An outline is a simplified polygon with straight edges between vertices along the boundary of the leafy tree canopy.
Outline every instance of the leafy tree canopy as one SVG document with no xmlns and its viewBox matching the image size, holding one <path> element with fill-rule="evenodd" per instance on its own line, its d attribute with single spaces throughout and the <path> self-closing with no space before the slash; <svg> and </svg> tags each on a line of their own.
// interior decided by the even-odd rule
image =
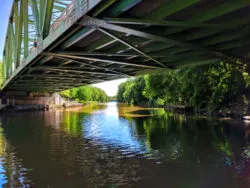
<svg viewBox="0 0 250 188">
<path fill-rule="evenodd" d="M 107 102 L 108 98 L 107 94 L 102 90 L 98 88 L 90 86 L 81 86 L 83 87 L 75 88 L 71 89 L 60 92 L 60 95 L 66 98 L 72 99 L 81 102 L 88 102 L 92 101 L 101 102 Z"/>
<path fill-rule="evenodd" d="M 231 63 L 221 62 L 220 63 L 200 66 L 194 66 L 184 67 L 177 70 L 166 70 L 138 77 L 121 84 L 118 89 L 117 98 L 118 102 L 124 102 L 132 104 L 137 104 L 147 102 L 151 104 L 164 105 L 182 105 L 195 108 L 196 109 L 206 108 L 212 111 L 218 107 L 223 103 L 227 102 L 237 94 L 246 90 L 250 84 L 250 77 L 246 69 L 246 65 L 240 62 Z"/>
</svg>

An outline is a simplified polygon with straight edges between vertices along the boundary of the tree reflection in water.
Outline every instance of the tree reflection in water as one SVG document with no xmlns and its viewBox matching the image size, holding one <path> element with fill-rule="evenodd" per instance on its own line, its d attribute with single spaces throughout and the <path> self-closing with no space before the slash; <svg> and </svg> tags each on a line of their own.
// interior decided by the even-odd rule
<svg viewBox="0 0 250 188">
<path fill-rule="evenodd" d="M 122 186 L 151 187 L 157 184 L 160 187 L 165 187 L 167 182 L 168 187 L 207 187 L 222 186 L 233 187 L 237 186 L 246 187 L 246 181 L 249 177 L 249 145 L 246 141 L 246 131 L 238 125 L 233 125 L 231 121 L 222 121 L 194 116 L 177 115 L 162 109 L 151 109 L 135 107 L 118 106 L 114 103 L 106 105 L 93 106 L 67 111 L 25 113 L 3 116 L 2 121 L 4 131 L 0 135 L 1 176 L 3 185 L 7 187 L 16 187 L 26 185 L 34 185 L 38 187 L 69 187 Z"/>
</svg>

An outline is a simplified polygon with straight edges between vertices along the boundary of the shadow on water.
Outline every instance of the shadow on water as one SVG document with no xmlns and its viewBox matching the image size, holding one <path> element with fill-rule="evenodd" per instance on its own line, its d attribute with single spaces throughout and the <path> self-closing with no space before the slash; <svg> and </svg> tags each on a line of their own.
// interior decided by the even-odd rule
<svg viewBox="0 0 250 188">
<path fill-rule="evenodd" d="M 0 132 L 0 172 L 1 184 L 6 187 L 30 186 L 41 187 L 172 187 L 185 187 L 204 188 L 209 187 L 248 187 L 250 176 L 250 154 L 248 130 L 239 122 L 223 121 L 198 117 L 188 117 L 167 112 L 163 109 L 150 109 L 109 103 L 103 105 L 86 107 L 68 111 L 25 113 L 4 116 L 1 120 L 3 128 Z"/>
</svg>

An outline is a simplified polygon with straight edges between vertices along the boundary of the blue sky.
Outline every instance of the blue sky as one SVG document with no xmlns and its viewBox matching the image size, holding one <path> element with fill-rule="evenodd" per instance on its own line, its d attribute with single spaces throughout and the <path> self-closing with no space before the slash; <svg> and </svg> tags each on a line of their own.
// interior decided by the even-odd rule
<svg viewBox="0 0 250 188">
<path fill-rule="evenodd" d="M 9 17 L 10 12 L 13 0 L 0 0 L 1 4 L 0 2 L 0 59 L 2 59 L 2 54 L 4 46 L 6 33 Z M 104 90 L 109 96 L 115 96 L 118 88 L 118 85 L 126 80 L 127 79 L 118 79 L 120 80 L 116 80 L 93 85 Z"/>
<path fill-rule="evenodd" d="M 11 0 L 1 0 L 0 7 L 0 59 L 2 59 L 2 55 L 5 41 L 5 39 L 7 28 L 9 17 L 10 12 L 12 4 L 13 1 Z"/>
</svg>

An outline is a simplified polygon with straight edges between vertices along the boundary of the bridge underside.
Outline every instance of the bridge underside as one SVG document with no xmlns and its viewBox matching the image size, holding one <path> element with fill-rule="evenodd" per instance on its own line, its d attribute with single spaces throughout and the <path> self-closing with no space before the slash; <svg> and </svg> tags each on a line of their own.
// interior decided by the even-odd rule
<svg viewBox="0 0 250 188">
<path fill-rule="evenodd" d="M 198 65 L 214 63 L 221 61 L 229 61 L 234 62 L 237 60 L 246 61 L 250 58 L 249 54 L 250 40 L 249 36 L 250 8 L 250 0 L 153 0 L 129 0 L 102 0 L 87 10 L 87 12 L 73 23 L 59 36 L 54 38 L 54 41 L 46 45 L 38 46 L 37 52 L 31 57 L 27 57 L 27 60 L 6 80 L 3 90 L 42 91 L 54 92 L 79 86 L 143 74 L 162 69 L 177 68 L 187 65 Z"/>
</svg>

